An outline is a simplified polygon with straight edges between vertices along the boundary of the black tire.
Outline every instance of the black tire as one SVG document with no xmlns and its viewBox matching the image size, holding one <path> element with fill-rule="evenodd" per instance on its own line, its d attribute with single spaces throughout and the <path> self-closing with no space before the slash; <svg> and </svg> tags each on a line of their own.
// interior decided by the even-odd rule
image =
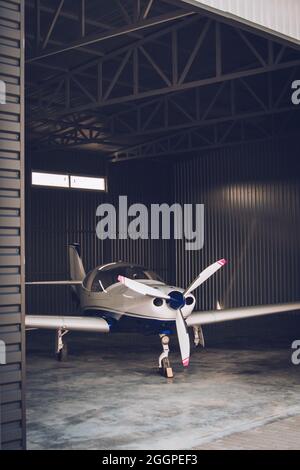
<svg viewBox="0 0 300 470">
<path fill-rule="evenodd" d="M 162 361 L 162 367 L 165 371 L 168 368 L 170 368 L 170 363 L 168 358 L 163 358 Z"/>
<path fill-rule="evenodd" d="M 164 377 L 171 378 L 175 377 L 174 376 L 170 363 L 170 362 L 168 358 L 163 358 L 162 362 L 162 366 L 160 370 L 160 371 Z"/>
</svg>

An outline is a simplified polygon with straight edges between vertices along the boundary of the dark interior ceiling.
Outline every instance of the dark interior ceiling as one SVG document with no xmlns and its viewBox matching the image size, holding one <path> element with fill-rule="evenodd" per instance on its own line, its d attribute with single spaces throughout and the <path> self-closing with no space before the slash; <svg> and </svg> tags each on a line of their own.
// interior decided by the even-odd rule
<svg viewBox="0 0 300 470">
<path fill-rule="evenodd" d="M 300 70 L 300 50 L 238 24 L 229 24 L 225 20 L 191 8 L 175 0 L 26 0 L 26 87 L 27 141 L 33 150 L 83 148 L 95 150 L 113 160 L 168 155 L 243 141 L 271 138 L 280 134 L 297 130 L 299 126 L 298 108 L 291 103 L 291 82 Z"/>
</svg>

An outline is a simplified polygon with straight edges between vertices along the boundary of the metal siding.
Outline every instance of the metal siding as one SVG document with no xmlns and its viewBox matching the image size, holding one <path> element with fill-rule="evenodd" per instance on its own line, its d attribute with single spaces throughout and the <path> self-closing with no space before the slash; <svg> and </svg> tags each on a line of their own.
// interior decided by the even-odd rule
<svg viewBox="0 0 300 470">
<path fill-rule="evenodd" d="M 110 166 L 108 178 L 109 190 L 108 194 L 46 189 L 28 189 L 27 214 L 27 278 L 31 280 L 44 279 L 64 279 L 68 277 L 67 242 L 76 241 L 81 242 L 84 262 L 88 270 L 95 265 L 119 259 L 145 264 L 158 272 L 170 283 L 185 286 L 207 265 L 218 258 L 227 257 L 230 263 L 197 293 L 197 308 L 215 308 L 218 298 L 226 307 L 290 301 L 299 299 L 299 245 L 297 236 L 299 232 L 300 208 L 299 165 L 297 159 L 297 147 L 295 142 L 280 141 L 250 144 L 206 152 L 194 159 L 186 159 L 176 162 L 166 160 L 158 162 L 142 160 Z M 96 217 L 95 212 L 98 204 L 105 201 L 117 204 L 117 197 L 122 194 L 127 194 L 129 203 L 141 202 L 147 205 L 157 202 L 190 202 L 206 203 L 206 214 L 205 248 L 199 252 L 186 252 L 181 243 L 157 240 L 147 241 L 116 240 L 101 242 L 95 238 Z M 226 338 L 236 337 L 241 341 L 250 336 L 259 339 L 278 339 L 280 335 L 292 335 L 299 322 L 299 315 L 288 314 L 283 318 L 257 319 L 205 327 L 208 342 L 222 341 Z M 71 301 L 69 289 L 65 287 L 48 287 L 38 288 L 31 286 L 27 293 L 28 313 L 45 313 L 74 312 L 74 306 Z M 74 163 L 74 155 L 66 157 L 52 155 L 52 168 L 48 159 L 40 169 L 69 169 Z M 89 154 L 78 156 L 76 167 L 84 166 L 87 173 L 102 174 L 106 169 L 92 161 Z M 55 165 L 56 160 L 60 162 L 60 167 Z"/>
<path fill-rule="evenodd" d="M 0 440 L 0 448 L 7 449 L 19 449 L 25 447 L 24 375 L 24 292 L 23 265 L 22 261 L 24 257 L 23 246 L 24 235 L 23 230 L 24 208 L 23 185 L 24 176 L 23 167 L 23 145 L 24 141 L 23 130 L 24 123 L 23 82 L 23 43 L 24 39 L 23 28 L 24 14 L 22 1 L 13 0 L 0 1 L 0 78 L 7 84 L 7 104 L 0 104 L 0 129 L 1 133 L 0 150 L 0 280 L 1 284 L 0 293 L 0 339 L 5 341 L 7 350 L 7 365 L 0 365 L 1 405 L 2 429 Z"/>
<path fill-rule="evenodd" d="M 186 3 L 199 6 L 200 7 L 222 15 L 234 19 L 284 38 L 300 44 L 300 24 L 299 20 L 300 14 L 300 2 L 297 0 L 232 0 L 180 0 Z"/>
<path fill-rule="evenodd" d="M 202 269 L 217 259 L 225 257 L 230 263 L 197 291 L 197 309 L 215 309 L 218 299 L 225 308 L 231 307 L 294 301 L 300 299 L 300 252 L 299 241 L 300 219 L 300 176 L 297 146 L 297 142 L 282 141 L 278 142 L 250 144 L 203 153 L 196 158 L 178 162 L 175 167 L 175 199 L 182 203 L 205 203 L 205 242 L 203 250 L 196 252 L 186 252 L 181 241 L 177 243 L 176 258 L 177 285 L 187 286 Z M 206 327 L 206 332 L 212 341 L 228 337 L 239 337 L 242 342 L 242 337 L 251 334 L 261 339 L 282 336 L 293 337 L 295 327 L 299 325 L 299 314 L 287 314 L 284 319 L 275 318 L 247 320 Z"/>
<path fill-rule="evenodd" d="M 158 272 L 164 278 L 174 282 L 174 270 L 171 269 L 174 250 L 173 244 L 166 240 L 98 240 L 96 236 L 96 207 L 103 202 L 113 203 L 117 208 L 119 195 L 128 195 L 128 205 L 137 202 L 146 204 L 168 202 L 171 193 L 172 195 L 169 164 L 146 162 L 125 163 L 120 165 L 110 165 L 108 176 L 108 193 L 34 188 L 30 185 L 30 168 L 53 171 L 64 171 L 98 175 L 106 175 L 108 170 L 97 155 L 81 152 L 77 156 L 69 151 L 51 155 L 51 160 L 41 159 L 39 154 L 30 162 L 27 158 L 28 170 L 28 177 L 26 208 L 26 278 L 30 280 L 69 279 L 69 270 L 67 244 L 76 241 L 81 244 L 84 265 L 87 271 L 100 264 L 120 260 L 146 265 Z M 26 299 L 28 313 L 72 313 L 76 311 L 70 295 L 70 288 L 63 286 L 59 287 L 47 286 L 40 287 L 28 286 Z"/>
</svg>

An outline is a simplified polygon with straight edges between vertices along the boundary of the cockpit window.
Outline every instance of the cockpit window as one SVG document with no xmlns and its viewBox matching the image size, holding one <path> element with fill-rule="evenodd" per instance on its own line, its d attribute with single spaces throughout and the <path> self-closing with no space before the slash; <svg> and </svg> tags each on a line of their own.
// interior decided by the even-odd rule
<svg viewBox="0 0 300 470">
<path fill-rule="evenodd" d="M 91 286 L 91 292 L 99 292 L 104 291 L 113 284 L 118 282 L 118 277 L 119 275 L 127 277 L 131 279 L 138 280 L 155 280 L 161 282 L 163 282 L 161 278 L 155 273 L 151 271 L 139 266 L 129 265 L 124 265 L 120 266 L 111 266 L 108 268 L 104 267 L 97 270 Z"/>
</svg>

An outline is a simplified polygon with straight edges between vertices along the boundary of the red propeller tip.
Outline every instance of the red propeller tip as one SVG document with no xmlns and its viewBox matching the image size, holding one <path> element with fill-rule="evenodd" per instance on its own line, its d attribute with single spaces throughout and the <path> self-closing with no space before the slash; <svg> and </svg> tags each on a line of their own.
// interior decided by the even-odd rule
<svg viewBox="0 0 300 470">
<path fill-rule="evenodd" d="M 189 358 L 187 358 L 183 360 L 182 361 L 184 367 L 188 367 L 189 365 Z"/>
<path fill-rule="evenodd" d="M 226 259 L 222 259 L 217 262 L 222 266 L 226 265 L 227 264 L 227 260 Z"/>
</svg>

